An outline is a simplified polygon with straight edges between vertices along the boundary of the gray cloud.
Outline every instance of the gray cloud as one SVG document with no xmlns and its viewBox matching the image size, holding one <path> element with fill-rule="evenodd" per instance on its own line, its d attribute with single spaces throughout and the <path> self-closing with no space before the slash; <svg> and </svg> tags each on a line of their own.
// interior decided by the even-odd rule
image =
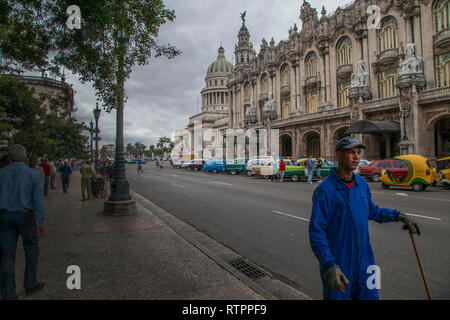
<svg viewBox="0 0 450 320">
<path fill-rule="evenodd" d="M 251 35 L 251 40 L 257 53 L 263 38 L 269 41 L 273 37 L 276 43 L 288 38 L 288 30 L 296 23 L 300 29 L 301 23 L 299 18 L 302 1 L 294 0 L 230 0 L 226 1 L 212 0 L 165 0 L 166 8 L 175 10 L 176 19 L 160 27 L 159 39 L 161 43 L 169 43 L 182 50 L 182 55 L 170 60 L 163 57 L 151 60 L 148 66 L 135 66 L 131 75 L 125 86 L 128 100 L 125 106 L 124 119 L 124 143 L 133 143 L 139 141 L 146 145 L 155 144 L 160 136 L 170 136 L 174 130 L 181 129 L 187 125 L 189 117 L 197 113 L 197 99 L 199 111 L 201 107 L 200 91 L 205 85 L 206 68 L 217 58 L 217 50 L 222 42 L 227 59 L 234 64 L 233 55 L 238 33 L 242 23 L 240 13 L 246 10 L 246 25 Z M 93 116 L 92 111 L 95 106 L 96 99 L 95 92 L 90 84 L 81 84 L 75 75 L 67 75 L 67 81 L 73 84 L 75 91 L 75 107 L 79 109 L 73 114 L 78 120 L 88 123 Z M 99 124 L 102 138 L 100 145 L 115 142 L 115 110 L 110 113 L 102 111 Z M 341 0 L 326 1 L 325 7 L 328 13 L 349 2 Z M 309 4 L 320 13 L 323 2 L 318 0 L 311 0 Z"/>
</svg>

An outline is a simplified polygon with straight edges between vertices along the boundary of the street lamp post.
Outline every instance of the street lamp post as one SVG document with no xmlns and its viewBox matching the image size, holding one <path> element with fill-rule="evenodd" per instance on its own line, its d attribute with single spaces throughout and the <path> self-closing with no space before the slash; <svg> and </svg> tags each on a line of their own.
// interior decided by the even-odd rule
<svg viewBox="0 0 450 320">
<path fill-rule="evenodd" d="M 91 164 L 93 160 L 93 138 L 94 128 L 94 124 L 91 118 L 89 133 L 90 131 L 90 160 Z"/>
<path fill-rule="evenodd" d="M 406 120 L 410 115 L 410 113 L 411 109 L 409 103 L 406 103 L 399 111 L 399 116 L 402 120 L 402 128 L 402 136 L 401 140 L 398 145 L 399 145 L 402 156 L 404 154 L 408 154 L 409 152 L 409 145 L 410 143 L 407 136 L 406 124 Z"/>
<path fill-rule="evenodd" d="M 108 199 L 104 204 L 104 213 L 110 215 L 128 215 L 133 214 L 136 210 L 135 202 L 131 197 L 129 191 L 129 184 L 126 178 L 125 171 L 124 149 L 123 128 L 123 118 L 124 82 L 124 67 L 125 49 L 126 35 L 124 31 L 120 29 L 115 33 L 116 41 L 115 49 L 118 54 L 117 85 L 118 89 L 117 96 L 118 102 L 116 108 L 116 145 L 115 152 L 114 175 L 110 185 L 110 195 Z"/>
<path fill-rule="evenodd" d="M 98 108 L 98 104 L 97 102 L 96 107 L 93 111 L 95 119 L 95 168 L 97 172 L 98 170 L 99 165 L 98 160 L 99 162 L 98 155 L 98 142 L 99 138 L 98 135 L 99 131 L 98 126 L 98 122 L 101 111 L 101 110 L 102 109 Z"/>
</svg>

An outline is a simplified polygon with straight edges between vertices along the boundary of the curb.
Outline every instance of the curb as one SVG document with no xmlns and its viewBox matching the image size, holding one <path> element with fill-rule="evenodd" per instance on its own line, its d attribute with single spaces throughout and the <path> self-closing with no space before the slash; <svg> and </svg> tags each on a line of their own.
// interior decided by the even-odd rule
<svg viewBox="0 0 450 320">
<path fill-rule="evenodd" d="M 193 227 L 182 221 L 140 194 L 130 188 L 130 192 L 135 200 L 137 205 L 142 209 L 150 211 L 162 221 L 171 229 L 203 253 L 254 291 L 269 300 L 311 300 L 313 299 L 296 288 L 296 284 L 292 283 L 288 284 L 290 281 L 280 276 L 275 276 L 267 270 L 253 263 L 244 257 L 221 244 Z M 238 259 L 248 265 L 257 271 L 261 272 L 265 275 L 258 279 L 253 279 L 234 267 L 230 262 Z"/>
</svg>

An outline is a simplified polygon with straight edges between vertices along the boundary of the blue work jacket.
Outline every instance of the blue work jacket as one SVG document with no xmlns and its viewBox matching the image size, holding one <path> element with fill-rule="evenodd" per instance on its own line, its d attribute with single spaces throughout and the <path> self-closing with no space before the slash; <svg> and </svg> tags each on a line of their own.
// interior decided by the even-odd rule
<svg viewBox="0 0 450 320">
<path fill-rule="evenodd" d="M 394 221 L 400 211 L 377 207 L 372 201 L 371 193 L 366 180 L 358 175 L 354 176 L 354 184 L 350 189 L 337 173 L 336 168 L 332 168 L 329 175 L 316 189 L 313 196 L 313 203 L 312 214 L 309 226 L 310 243 L 313 251 L 319 262 L 322 281 L 324 282 L 323 272 L 335 264 L 339 266 L 350 282 L 361 281 L 366 278 L 367 267 L 375 264 L 373 252 L 369 239 L 368 220 L 374 220 L 380 223 Z"/>
</svg>

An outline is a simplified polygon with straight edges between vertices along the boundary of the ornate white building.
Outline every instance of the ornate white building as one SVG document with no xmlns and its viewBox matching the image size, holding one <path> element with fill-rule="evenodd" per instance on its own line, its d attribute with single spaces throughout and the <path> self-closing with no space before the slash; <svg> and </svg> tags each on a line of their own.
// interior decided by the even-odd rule
<svg viewBox="0 0 450 320">
<path fill-rule="evenodd" d="M 216 63 L 223 60 L 220 48 L 218 60 L 209 67 L 206 79 L 206 86 L 203 90 L 202 113 L 190 118 L 190 128 L 194 120 L 203 119 L 213 128 L 256 129 L 280 129 L 280 155 L 301 157 L 305 153 L 334 159 L 334 146 L 338 139 L 349 134 L 357 135 L 368 147 L 363 156 L 367 159 L 388 158 L 401 153 L 417 153 L 432 159 L 450 154 L 450 0 L 356 0 L 328 15 L 323 7 L 320 14 L 305 0 L 300 9 L 301 31 L 295 25 L 288 31 L 288 39 L 275 44 L 273 39 L 268 43 L 264 38 L 257 55 L 250 41 L 250 33 L 245 24 L 244 14 L 235 49 L 235 67 L 226 80 L 224 68 L 222 73 Z"/>
</svg>

